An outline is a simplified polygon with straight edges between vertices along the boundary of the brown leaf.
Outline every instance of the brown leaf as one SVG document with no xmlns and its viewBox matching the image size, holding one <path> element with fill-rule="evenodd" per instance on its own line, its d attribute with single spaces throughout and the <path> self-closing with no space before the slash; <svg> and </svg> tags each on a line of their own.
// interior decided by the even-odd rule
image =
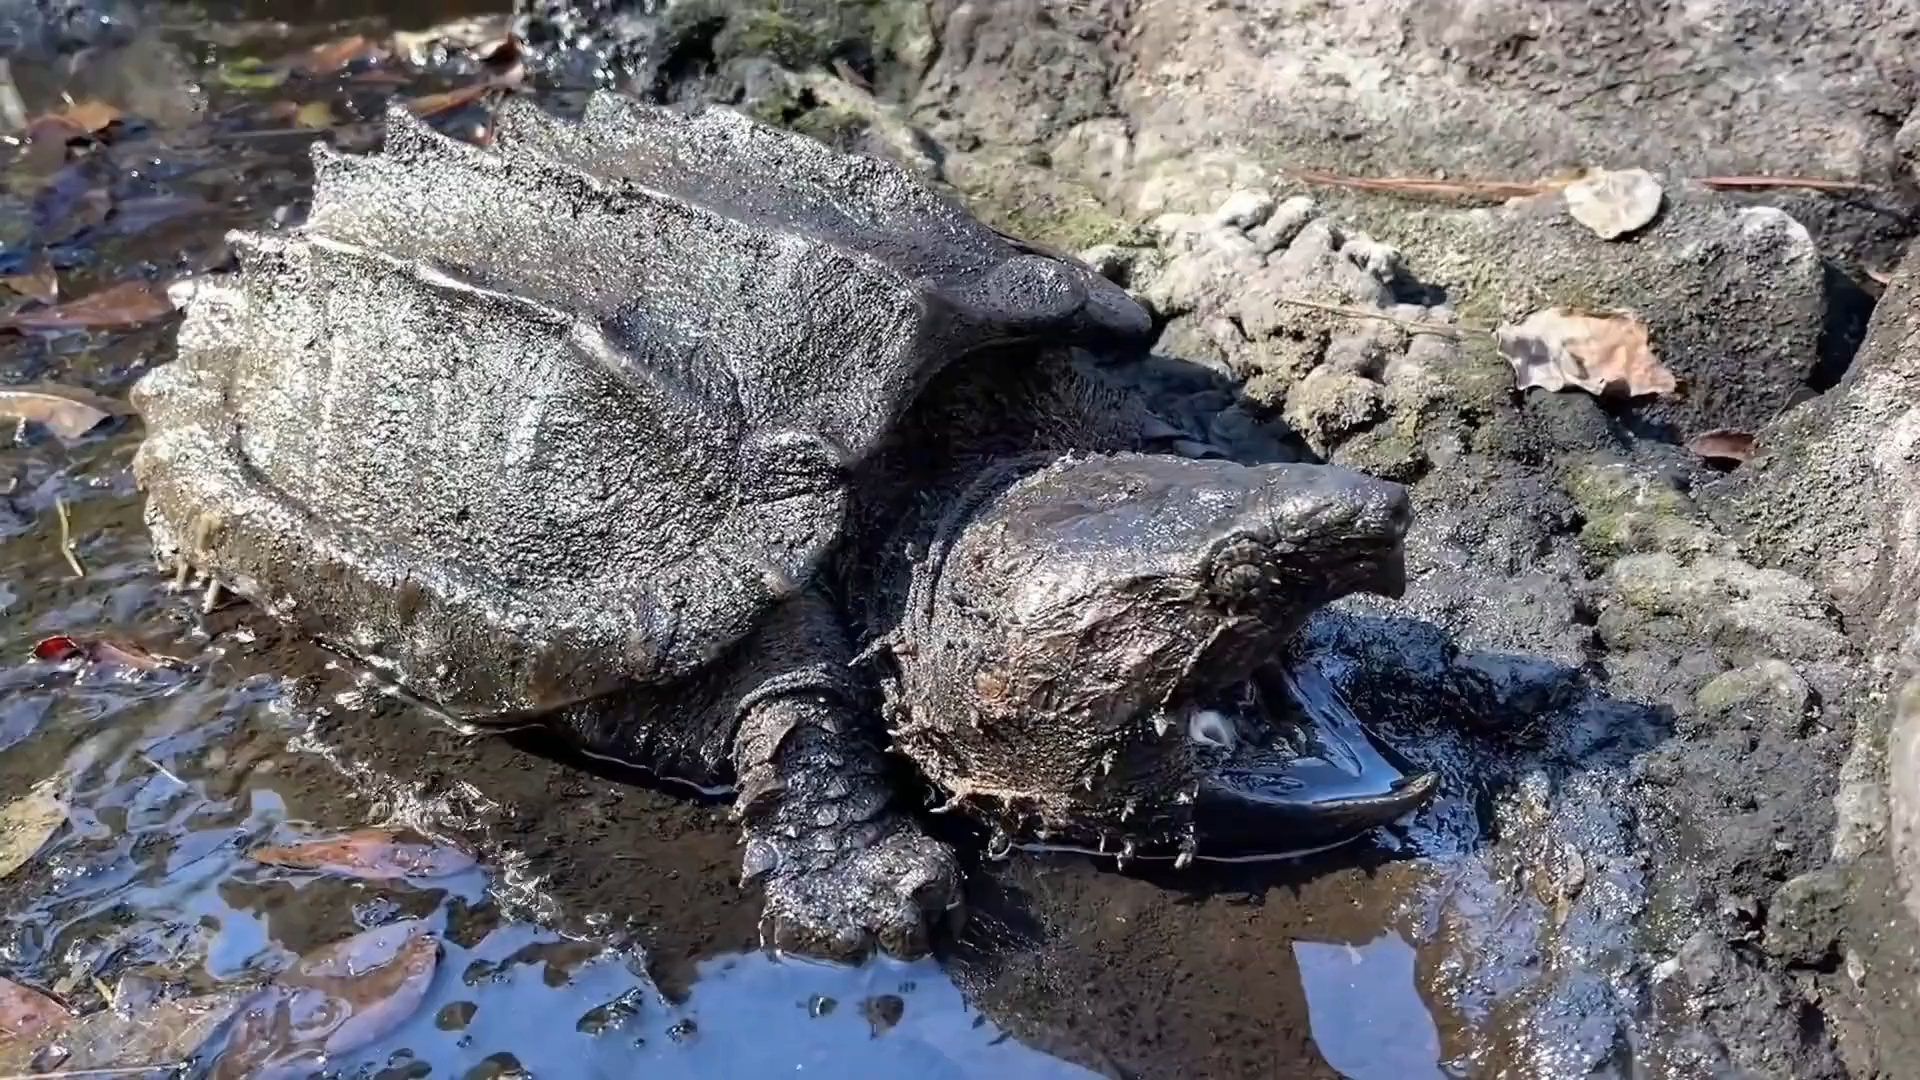
<svg viewBox="0 0 1920 1080">
<path fill-rule="evenodd" d="M 0 977 L 0 1048 L 13 1049 L 17 1046 L 35 1049 L 49 1036 L 66 1027 L 73 1019 L 64 1007 L 48 995 Z"/>
<path fill-rule="evenodd" d="M 261 847 L 251 854 L 256 861 L 271 865 L 323 871 L 376 880 L 443 877 L 458 873 L 475 866 L 474 860 L 465 853 L 449 847 L 401 839 L 388 830 L 368 829 L 330 838 L 307 841 L 290 845 Z"/>
<path fill-rule="evenodd" d="M 45 256 L 37 256 L 25 273 L 13 275 L 0 276 L 0 284 L 21 295 L 48 304 L 58 302 L 59 282 L 57 273 Z"/>
<path fill-rule="evenodd" d="M 1730 176 L 1700 177 L 1697 182 L 1714 190 L 1762 190 L 1782 188 L 1802 188 L 1812 190 L 1835 192 L 1862 192 L 1875 190 L 1873 185 L 1863 183 L 1810 177 Z"/>
<path fill-rule="evenodd" d="M 1689 450 L 1703 459 L 1743 463 L 1751 458 L 1755 447 L 1755 437 L 1753 433 L 1722 429 L 1715 429 L 1696 436 L 1688 443 Z"/>
<path fill-rule="evenodd" d="M 80 438 L 113 415 L 132 415 L 133 411 L 129 405 L 81 389 L 53 384 L 33 384 L 16 387 L 0 387 L 0 418 L 24 420 L 43 425 L 62 439 L 71 440 Z"/>
<path fill-rule="evenodd" d="M 209 1072 L 213 1080 L 302 1076 L 318 1068 L 320 1063 L 357 1050 L 402 1024 L 423 1002 L 437 965 L 437 940 L 419 920 L 407 920 L 370 930 L 308 954 L 242 1005 Z"/>
<path fill-rule="evenodd" d="M 62 305 L 37 309 L 9 316 L 1 325 L 20 330 L 59 330 L 91 328 L 130 327 L 163 318 L 175 309 L 164 291 L 148 282 L 135 281 L 121 283 Z"/>
<path fill-rule="evenodd" d="M 33 658 L 55 663 L 79 657 L 90 663 L 121 667 L 139 671 L 174 670 L 183 664 L 182 659 L 152 652 L 131 644 L 99 639 L 76 638 L 68 635 L 55 635 L 39 641 L 33 649 Z"/>
<path fill-rule="evenodd" d="M 67 819 L 66 782 L 65 777 L 55 776 L 36 784 L 27 793 L 0 809 L 0 879 L 8 876 L 32 859 Z"/>
<path fill-rule="evenodd" d="M 1551 307 L 1534 313 L 1518 325 L 1502 326 L 1495 331 L 1500 350 L 1515 370 L 1518 389 L 1540 388 L 1555 392 L 1575 387 L 1597 396 L 1621 394 L 1631 397 L 1672 393 L 1678 388 L 1678 380 L 1670 370 L 1661 365 L 1649 342 L 1648 326 L 1630 314 L 1591 314 Z"/>
<path fill-rule="evenodd" d="M 1886 271 L 1868 268 L 1864 271 L 1867 277 L 1879 284 L 1886 286 L 1892 284 L 1893 277 L 1891 273 Z"/>
</svg>

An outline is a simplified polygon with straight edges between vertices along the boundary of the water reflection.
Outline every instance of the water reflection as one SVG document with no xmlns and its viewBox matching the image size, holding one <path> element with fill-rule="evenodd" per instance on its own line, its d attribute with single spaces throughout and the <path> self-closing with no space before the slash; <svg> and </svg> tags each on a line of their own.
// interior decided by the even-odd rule
<svg viewBox="0 0 1920 1080">
<path fill-rule="evenodd" d="M 1390 932 L 1362 945 L 1295 941 L 1292 947 L 1305 993 L 1312 1035 L 1322 1057 L 1347 1080 L 1445 1080 L 1447 1075 L 1438 1065 L 1442 1052 L 1438 1030 L 1416 987 L 1416 950 L 1396 932 Z"/>
</svg>

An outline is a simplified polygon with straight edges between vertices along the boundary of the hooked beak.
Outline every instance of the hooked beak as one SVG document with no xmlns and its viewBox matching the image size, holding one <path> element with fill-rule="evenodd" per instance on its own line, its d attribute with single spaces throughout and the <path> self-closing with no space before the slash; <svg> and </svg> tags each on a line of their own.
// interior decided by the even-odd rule
<svg viewBox="0 0 1920 1080">
<path fill-rule="evenodd" d="M 1256 673 L 1255 686 L 1269 721 L 1255 739 L 1236 746 L 1231 757 L 1201 778 L 1192 812 L 1197 856 L 1204 859 L 1239 860 L 1297 857 L 1348 843 L 1425 805 L 1439 786 L 1436 772 L 1422 771 L 1371 733 L 1312 661 L 1303 661 L 1284 669 L 1270 666 Z"/>
</svg>

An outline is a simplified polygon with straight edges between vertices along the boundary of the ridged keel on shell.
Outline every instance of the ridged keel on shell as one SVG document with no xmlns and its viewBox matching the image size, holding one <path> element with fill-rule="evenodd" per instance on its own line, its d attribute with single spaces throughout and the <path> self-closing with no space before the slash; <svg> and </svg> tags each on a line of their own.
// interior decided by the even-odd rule
<svg viewBox="0 0 1920 1080">
<path fill-rule="evenodd" d="M 309 224 L 287 237 L 236 235 L 239 270 L 197 286 L 181 331 L 179 360 L 146 376 L 135 395 L 150 432 L 136 462 L 158 551 L 211 574 L 309 634 L 374 663 L 457 715 L 542 712 L 625 686 L 665 682 L 698 671 L 813 574 L 842 529 L 847 479 L 937 363 L 1001 339 L 1139 332 L 1134 312 L 1060 264 L 1019 256 L 986 228 L 883 163 L 851 158 L 720 111 L 691 118 L 601 96 L 577 125 L 511 106 L 489 151 L 450 141 L 398 109 L 383 154 L 347 157 L 316 149 L 317 193 Z"/>
</svg>

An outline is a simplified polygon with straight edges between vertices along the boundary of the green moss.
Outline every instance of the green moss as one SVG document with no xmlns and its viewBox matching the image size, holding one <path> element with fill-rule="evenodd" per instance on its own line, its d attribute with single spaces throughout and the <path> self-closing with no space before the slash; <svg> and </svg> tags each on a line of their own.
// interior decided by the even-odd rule
<svg viewBox="0 0 1920 1080">
<path fill-rule="evenodd" d="M 870 123 L 866 117 L 852 110 L 835 106 L 822 106 L 804 112 L 788 125 L 795 131 L 841 149 L 850 149 L 868 129 Z"/>
<path fill-rule="evenodd" d="M 1656 478 L 1637 473 L 1625 465 L 1582 463 L 1565 469 L 1561 480 L 1585 519 L 1581 534 L 1582 544 L 1595 555 L 1610 557 L 1639 553 L 1662 553 L 1683 556 L 1730 553 L 1734 545 L 1709 525 L 1688 496 Z"/>
<path fill-rule="evenodd" d="M 776 3 L 763 10 L 749 10 L 738 13 L 716 43 L 716 55 L 730 56 L 751 55 L 768 57 L 788 67 L 797 69 L 815 66 L 826 59 L 830 44 L 816 23 L 790 14 Z"/>
</svg>

